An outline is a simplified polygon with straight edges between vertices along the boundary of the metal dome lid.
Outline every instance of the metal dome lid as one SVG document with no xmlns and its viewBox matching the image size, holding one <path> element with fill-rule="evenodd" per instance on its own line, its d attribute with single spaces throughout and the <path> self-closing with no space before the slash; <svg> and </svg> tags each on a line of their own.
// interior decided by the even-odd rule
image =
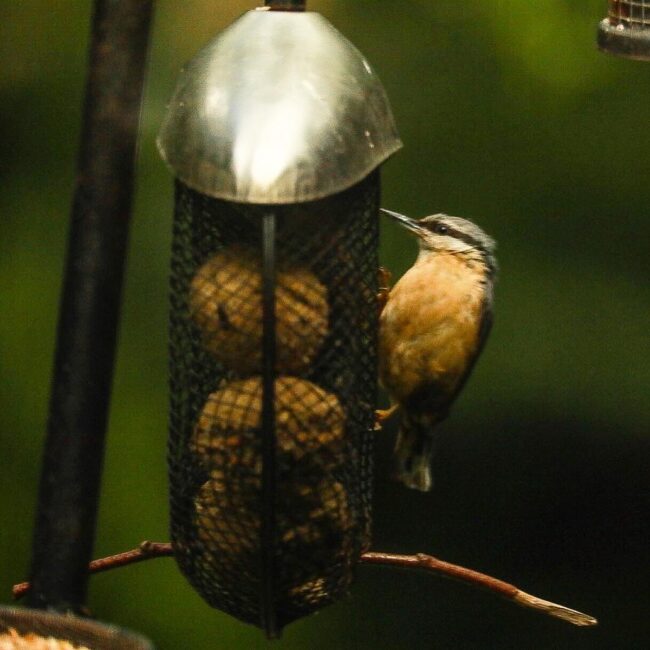
<svg viewBox="0 0 650 650">
<path fill-rule="evenodd" d="M 313 12 L 249 11 L 204 47 L 182 72 L 157 141 L 162 156 L 177 178 L 192 188 L 213 197 L 240 202 L 263 204 L 282 204 L 308 201 L 335 194 L 360 181 L 402 146 L 384 88 L 362 54 L 321 15 Z"/>
</svg>

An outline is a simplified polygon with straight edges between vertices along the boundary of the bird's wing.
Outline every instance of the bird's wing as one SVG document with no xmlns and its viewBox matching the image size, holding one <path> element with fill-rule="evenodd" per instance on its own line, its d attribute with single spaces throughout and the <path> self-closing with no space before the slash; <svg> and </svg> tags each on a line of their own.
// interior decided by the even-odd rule
<svg viewBox="0 0 650 650">
<path fill-rule="evenodd" d="M 469 359 L 467 366 L 456 387 L 448 404 L 453 402 L 464 387 L 484 347 L 492 327 L 493 321 L 493 294 L 491 286 L 481 306 L 480 323 L 477 338 L 477 344 L 473 353 Z"/>
<path fill-rule="evenodd" d="M 431 424 L 444 420 L 447 416 L 450 407 L 464 387 L 485 344 L 491 329 L 493 320 L 491 291 L 487 295 L 481 306 L 480 320 L 475 349 L 468 359 L 467 365 L 451 392 L 439 382 L 433 381 L 427 381 L 422 383 L 404 400 L 403 405 L 409 413 L 424 415 L 429 419 Z"/>
</svg>

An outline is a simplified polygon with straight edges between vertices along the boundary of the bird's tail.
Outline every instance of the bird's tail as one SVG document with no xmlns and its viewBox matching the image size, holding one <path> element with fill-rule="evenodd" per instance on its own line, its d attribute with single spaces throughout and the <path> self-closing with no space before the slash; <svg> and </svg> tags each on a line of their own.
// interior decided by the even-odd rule
<svg viewBox="0 0 650 650">
<path fill-rule="evenodd" d="M 434 442 L 432 432 L 432 422 L 402 413 L 402 419 L 394 451 L 396 464 L 395 474 L 397 479 L 407 487 L 425 492 L 430 491 L 433 485 L 433 480 L 431 470 L 431 463 L 434 447 Z"/>
</svg>

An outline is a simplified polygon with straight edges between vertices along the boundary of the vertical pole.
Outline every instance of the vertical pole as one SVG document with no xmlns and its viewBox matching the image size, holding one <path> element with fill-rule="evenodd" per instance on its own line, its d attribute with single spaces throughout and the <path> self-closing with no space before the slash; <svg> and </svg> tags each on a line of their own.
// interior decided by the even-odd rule
<svg viewBox="0 0 650 650">
<path fill-rule="evenodd" d="M 262 571 L 261 600 L 262 626 L 269 638 L 278 638 L 280 633 L 276 616 L 275 598 L 276 588 L 275 554 L 276 540 L 276 482 L 277 478 L 275 412 L 276 347 L 276 217 L 275 212 L 268 212 L 263 216 L 262 231 L 262 314 L 263 318 L 262 355 L 263 360 L 262 369 L 263 390 L 262 401 L 262 448 L 261 523 L 260 539 Z"/>
<path fill-rule="evenodd" d="M 30 607 L 79 612 L 83 610 L 87 592 L 87 568 L 93 549 L 104 448 L 133 191 L 133 177 L 137 132 L 144 82 L 147 48 L 152 12 L 152 0 L 94 0 L 90 56 L 76 185 L 72 204 L 69 237 L 59 317 L 53 379 L 32 553 Z"/>
<path fill-rule="evenodd" d="M 265 0 L 265 6 L 269 6 L 271 10 L 284 11 L 305 11 L 306 0 Z"/>
</svg>

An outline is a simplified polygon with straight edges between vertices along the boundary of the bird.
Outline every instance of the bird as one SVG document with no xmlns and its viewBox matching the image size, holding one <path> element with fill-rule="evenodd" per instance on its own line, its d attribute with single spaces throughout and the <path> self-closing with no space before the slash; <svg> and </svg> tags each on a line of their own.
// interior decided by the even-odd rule
<svg viewBox="0 0 650 650">
<path fill-rule="evenodd" d="M 389 292 L 379 317 L 379 378 L 391 401 L 391 408 L 376 413 L 380 422 L 396 411 L 401 415 L 395 450 L 395 478 L 411 489 L 429 492 L 433 484 L 431 466 L 436 426 L 448 416 L 450 407 L 464 386 L 484 346 L 492 325 L 495 282 L 498 268 L 495 254 L 496 242 L 478 226 L 467 219 L 437 213 L 418 220 L 382 208 L 381 212 L 395 220 L 417 237 L 419 253 L 415 262 Z"/>
</svg>

